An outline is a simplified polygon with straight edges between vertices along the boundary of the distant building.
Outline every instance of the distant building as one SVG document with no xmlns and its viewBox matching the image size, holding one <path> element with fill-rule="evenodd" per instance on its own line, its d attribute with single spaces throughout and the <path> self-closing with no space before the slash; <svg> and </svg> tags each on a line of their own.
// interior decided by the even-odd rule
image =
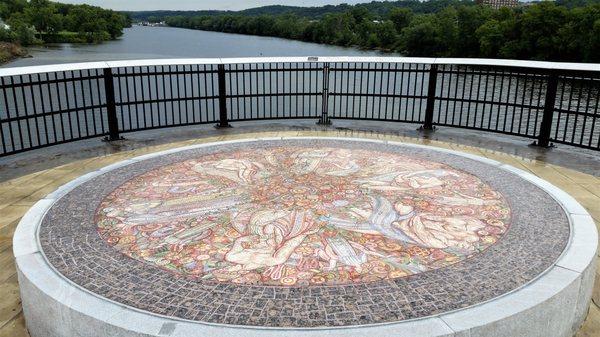
<svg viewBox="0 0 600 337">
<path fill-rule="evenodd" d="M 162 27 L 166 26 L 166 22 L 165 21 L 157 22 L 142 21 L 136 24 L 140 26 L 157 27 Z"/>
<path fill-rule="evenodd" d="M 476 3 L 482 5 L 488 6 L 494 8 L 494 9 L 498 9 L 502 7 L 507 7 L 511 8 L 519 6 L 519 1 L 517 0 L 476 0 Z"/>
</svg>

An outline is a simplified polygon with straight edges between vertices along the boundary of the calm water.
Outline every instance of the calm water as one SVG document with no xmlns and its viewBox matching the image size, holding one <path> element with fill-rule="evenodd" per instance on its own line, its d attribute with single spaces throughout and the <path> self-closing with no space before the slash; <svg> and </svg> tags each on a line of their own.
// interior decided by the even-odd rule
<svg viewBox="0 0 600 337">
<path fill-rule="evenodd" d="M 337 47 L 275 38 L 232 34 L 163 27 L 149 27 L 135 26 L 126 30 L 121 39 L 94 45 L 78 45 L 62 44 L 45 47 L 30 48 L 30 53 L 34 58 L 20 59 L 3 66 L 10 67 L 79 62 L 132 59 L 177 58 L 248 57 L 273 56 L 353 56 L 380 55 L 379 52 Z"/>
</svg>

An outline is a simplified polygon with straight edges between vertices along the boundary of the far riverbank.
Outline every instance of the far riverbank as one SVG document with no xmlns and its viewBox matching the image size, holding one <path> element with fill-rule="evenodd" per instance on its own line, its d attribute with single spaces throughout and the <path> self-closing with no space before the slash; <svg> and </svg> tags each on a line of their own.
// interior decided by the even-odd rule
<svg viewBox="0 0 600 337">
<path fill-rule="evenodd" d="M 383 54 L 376 51 L 369 51 L 290 40 L 279 38 L 254 36 L 165 27 L 134 26 L 124 29 L 124 35 L 116 40 L 107 41 L 97 44 L 71 44 L 67 43 L 40 45 L 29 47 L 26 51 L 33 57 L 29 58 L 18 58 L 4 65 L 4 67 L 13 67 L 69 63 L 118 60 L 174 58 L 201 58 L 246 57 L 309 56 L 379 56 Z"/>
</svg>

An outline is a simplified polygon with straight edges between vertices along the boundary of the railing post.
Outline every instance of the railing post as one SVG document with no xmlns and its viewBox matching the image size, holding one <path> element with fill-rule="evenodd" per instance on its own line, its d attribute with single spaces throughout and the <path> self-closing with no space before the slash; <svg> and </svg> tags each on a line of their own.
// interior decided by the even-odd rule
<svg viewBox="0 0 600 337">
<path fill-rule="evenodd" d="M 437 83 L 437 77 L 438 71 L 437 64 L 432 64 L 429 71 L 428 88 L 426 107 L 425 118 L 424 123 L 420 129 L 427 130 L 434 130 L 433 122 L 433 118 L 435 99 L 435 95 Z"/>
<path fill-rule="evenodd" d="M 542 147 L 551 147 L 552 145 L 550 142 L 550 137 L 552 126 L 554 111 L 557 90 L 558 80 L 558 75 L 555 70 L 551 70 L 549 74 L 547 85 L 543 114 L 542 120 L 537 141 L 532 144 Z"/>
<path fill-rule="evenodd" d="M 323 70 L 323 78 L 322 89 L 323 87 L 322 96 L 322 107 L 321 116 L 317 124 L 322 125 L 330 125 L 331 122 L 328 116 L 328 108 L 329 86 L 329 75 L 330 67 L 329 63 L 324 63 Z"/>
<path fill-rule="evenodd" d="M 227 103 L 226 82 L 225 71 L 225 67 L 223 64 L 219 64 L 217 69 L 218 79 L 218 87 L 219 109 L 219 123 L 214 127 L 221 128 L 228 128 L 232 126 L 228 122 Z"/>
<path fill-rule="evenodd" d="M 112 70 L 111 68 L 104 68 L 103 73 L 105 93 L 109 134 L 105 139 L 107 141 L 113 141 L 117 140 L 122 139 L 119 135 L 118 119 L 117 118 L 115 98 L 115 93 Z"/>
</svg>

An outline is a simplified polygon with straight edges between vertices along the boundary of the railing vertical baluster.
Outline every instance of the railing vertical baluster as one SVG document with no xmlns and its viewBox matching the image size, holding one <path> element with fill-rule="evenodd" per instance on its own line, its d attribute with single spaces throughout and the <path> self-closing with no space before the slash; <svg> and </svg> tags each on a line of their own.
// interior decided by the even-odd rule
<svg viewBox="0 0 600 337">
<path fill-rule="evenodd" d="M 329 125 L 334 118 L 382 120 L 420 123 L 422 130 L 433 130 L 437 126 L 462 127 L 532 138 L 535 146 L 547 147 L 559 143 L 600 151 L 600 140 L 598 136 L 599 80 L 597 70 L 586 67 L 572 71 L 553 64 L 536 71 L 519 62 L 487 65 L 466 64 L 462 66 L 441 62 L 418 64 L 389 61 L 364 62 L 360 59 L 337 62 L 309 57 L 308 61 L 290 63 L 285 60 L 275 60 L 267 65 L 251 59 L 234 65 L 212 63 L 201 68 L 196 64 L 180 68 L 176 65 L 133 65 L 113 69 L 107 66 L 71 70 L 66 68 L 40 73 L 7 74 L 0 77 L 0 157 L 64 142 L 99 136 L 108 141 L 120 139 L 123 133 L 157 127 L 207 123 L 217 123 L 216 127 L 230 127 L 230 121 L 252 120 L 270 118 L 314 118 L 318 125 Z M 426 100 L 426 109 L 422 111 L 421 100 Z M 427 89 L 424 85 L 425 77 L 429 80 Z M 150 107 L 151 115 L 143 113 Z M 318 76 L 322 76 L 320 91 Z"/>
<path fill-rule="evenodd" d="M 221 128 L 232 127 L 228 122 L 226 87 L 226 83 L 225 68 L 223 64 L 219 64 L 217 69 L 218 79 L 218 91 L 220 115 L 219 120 L 219 124 L 216 125 L 217 128 Z"/>
<path fill-rule="evenodd" d="M 331 122 L 328 116 L 328 107 L 329 85 L 329 77 L 330 67 L 329 63 L 324 63 L 323 67 L 322 100 L 322 106 L 321 117 L 317 124 L 324 125 L 330 125 Z"/>
<path fill-rule="evenodd" d="M 103 71 L 106 103 L 109 134 L 105 140 L 112 141 L 121 139 L 119 135 L 118 119 L 117 118 L 115 98 L 115 93 L 112 70 L 111 68 L 104 68 Z"/>
<path fill-rule="evenodd" d="M 549 74 L 548 79 L 545 100 L 542 120 L 538 137 L 537 141 L 533 144 L 542 147 L 547 147 L 551 146 L 550 141 L 550 135 L 552 126 L 556 95 L 557 91 L 558 79 L 558 75 L 556 71 L 552 70 Z"/>
<path fill-rule="evenodd" d="M 429 73 L 428 90 L 426 107 L 425 118 L 424 123 L 422 127 L 423 130 L 434 130 L 433 121 L 433 115 L 434 109 L 437 80 L 438 69 L 436 64 L 432 64 Z"/>
</svg>

